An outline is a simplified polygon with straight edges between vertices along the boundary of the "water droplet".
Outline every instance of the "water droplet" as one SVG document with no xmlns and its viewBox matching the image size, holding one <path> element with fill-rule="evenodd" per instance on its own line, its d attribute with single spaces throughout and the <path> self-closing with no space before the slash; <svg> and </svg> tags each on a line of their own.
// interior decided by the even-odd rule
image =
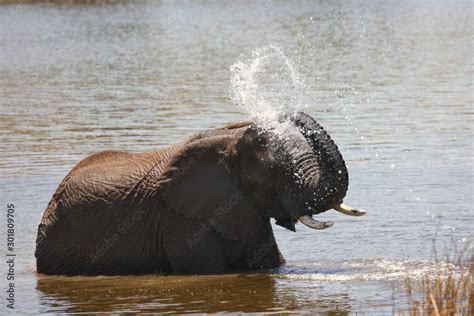
<svg viewBox="0 0 474 316">
<path fill-rule="evenodd" d="M 251 116 L 266 130 L 271 131 L 282 137 L 286 137 L 288 126 L 279 120 L 279 115 L 283 112 L 290 110 L 297 110 L 302 104 L 302 99 L 304 84 L 299 73 L 279 47 L 273 45 L 267 47 L 261 48 L 254 51 L 251 59 L 236 62 L 231 68 L 232 75 L 231 80 L 231 95 L 234 101 L 241 106 L 242 110 Z M 275 84 L 282 87 L 276 92 L 271 89 Z"/>
</svg>

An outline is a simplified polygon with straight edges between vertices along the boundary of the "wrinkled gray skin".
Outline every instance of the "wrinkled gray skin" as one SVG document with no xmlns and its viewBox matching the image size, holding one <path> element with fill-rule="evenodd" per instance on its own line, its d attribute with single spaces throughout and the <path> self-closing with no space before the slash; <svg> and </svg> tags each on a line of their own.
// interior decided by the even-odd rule
<svg viewBox="0 0 474 316">
<path fill-rule="evenodd" d="M 252 122 L 239 123 L 217 129 L 199 133 L 182 143 L 157 151 L 145 153 L 132 153 L 109 151 L 95 154 L 78 163 L 64 179 L 53 196 L 39 225 L 36 246 L 37 269 L 38 273 L 74 275 L 78 274 L 107 275 L 157 273 L 220 273 L 236 270 L 271 268 L 281 265 L 284 261 L 277 247 L 270 223 L 271 218 L 277 219 L 275 223 L 295 231 L 295 224 L 302 215 L 314 215 L 325 211 L 342 202 L 348 186 L 348 174 L 343 160 L 336 146 L 320 125 L 308 115 L 299 113 L 289 117 L 295 136 L 285 140 L 263 132 Z"/>
</svg>

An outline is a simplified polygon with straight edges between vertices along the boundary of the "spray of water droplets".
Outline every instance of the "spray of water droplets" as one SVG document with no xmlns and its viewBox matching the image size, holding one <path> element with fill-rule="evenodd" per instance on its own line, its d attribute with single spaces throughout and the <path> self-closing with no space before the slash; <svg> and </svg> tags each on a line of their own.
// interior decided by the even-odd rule
<svg viewBox="0 0 474 316">
<path fill-rule="evenodd" d="M 299 110 L 303 107 L 302 97 L 304 89 L 304 84 L 298 72 L 292 63 L 285 55 L 280 48 L 273 46 L 269 46 L 253 50 L 251 57 L 242 61 L 238 61 L 230 67 L 231 73 L 231 87 L 230 91 L 232 99 L 239 105 L 242 111 L 250 116 L 263 129 L 267 131 L 272 131 L 275 135 L 284 136 L 290 129 L 289 122 L 279 119 L 283 113 L 293 113 Z"/>
</svg>

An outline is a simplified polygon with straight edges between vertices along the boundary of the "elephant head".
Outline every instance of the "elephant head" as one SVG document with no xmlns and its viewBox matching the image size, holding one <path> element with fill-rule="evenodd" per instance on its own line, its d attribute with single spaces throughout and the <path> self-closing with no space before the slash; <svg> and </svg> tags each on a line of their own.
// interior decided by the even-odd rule
<svg viewBox="0 0 474 316">
<path fill-rule="evenodd" d="M 270 132 L 260 132 L 257 127 L 249 128 L 242 140 L 242 147 L 252 148 L 246 155 L 242 155 L 240 169 L 241 179 L 244 187 L 250 188 L 249 193 L 261 209 L 265 210 L 265 214 L 276 219 L 276 223 L 295 232 L 295 224 L 298 220 L 310 228 L 323 229 L 333 226 L 333 222 L 319 222 L 313 219 L 312 215 L 318 214 L 333 208 L 346 214 L 356 216 L 364 215 L 366 211 L 351 208 L 341 203 L 348 189 L 348 173 L 343 158 L 334 142 L 318 122 L 305 113 L 300 112 L 293 115 L 287 115 L 281 118 L 282 123 L 289 121 L 289 125 L 282 125 L 281 136 L 275 135 Z"/>
<path fill-rule="evenodd" d="M 348 187 L 348 173 L 343 159 L 336 145 L 322 127 L 310 116 L 302 112 L 280 117 L 284 130 L 281 136 L 271 131 L 261 129 L 258 124 L 249 122 L 231 125 L 224 128 L 201 133 L 190 139 L 181 153 L 177 154 L 162 177 L 167 189 L 163 191 L 165 203 L 182 214 L 202 220 L 230 239 L 239 240 L 252 240 L 252 236 L 258 235 L 266 219 L 274 218 L 277 224 L 293 231 L 298 220 L 307 226 L 316 229 L 324 229 L 332 226 L 333 222 L 321 222 L 314 220 L 311 216 L 332 209 L 354 216 L 365 215 L 365 211 L 350 208 L 342 203 Z"/>
</svg>

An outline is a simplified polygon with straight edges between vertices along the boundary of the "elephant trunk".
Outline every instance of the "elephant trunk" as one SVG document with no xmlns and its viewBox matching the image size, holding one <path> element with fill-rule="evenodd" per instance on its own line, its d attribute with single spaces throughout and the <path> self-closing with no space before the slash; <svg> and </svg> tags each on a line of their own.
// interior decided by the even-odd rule
<svg viewBox="0 0 474 316">
<path fill-rule="evenodd" d="M 319 123 L 307 114 L 300 112 L 291 117 L 291 120 L 298 128 L 310 146 L 315 157 L 308 161 L 306 173 L 308 177 L 308 184 L 307 188 L 314 188 L 311 193 L 313 202 L 314 209 L 313 213 L 317 214 L 325 211 L 341 203 L 347 192 L 349 179 L 345 163 L 339 151 L 337 146 Z"/>
<path fill-rule="evenodd" d="M 319 123 L 307 114 L 299 112 L 294 115 L 290 115 L 283 118 L 291 121 L 297 129 L 298 133 L 300 137 L 291 139 L 293 147 L 298 146 L 301 150 L 296 152 L 293 159 L 293 164 L 297 173 L 300 192 L 291 196 L 297 197 L 296 204 L 298 220 L 305 225 L 313 229 L 325 229 L 332 226 L 334 223 L 330 221 L 326 222 L 320 222 L 312 218 L 312 215 L 324 212 L 332 208 L 344 214 L 354 216 L 362 216 L 368 213 L 364 210 L 353 208 L 342 203 L 347 191 L 349 182 L 348 173 L 344 160 L 337 146 Z"/>
</svg>

